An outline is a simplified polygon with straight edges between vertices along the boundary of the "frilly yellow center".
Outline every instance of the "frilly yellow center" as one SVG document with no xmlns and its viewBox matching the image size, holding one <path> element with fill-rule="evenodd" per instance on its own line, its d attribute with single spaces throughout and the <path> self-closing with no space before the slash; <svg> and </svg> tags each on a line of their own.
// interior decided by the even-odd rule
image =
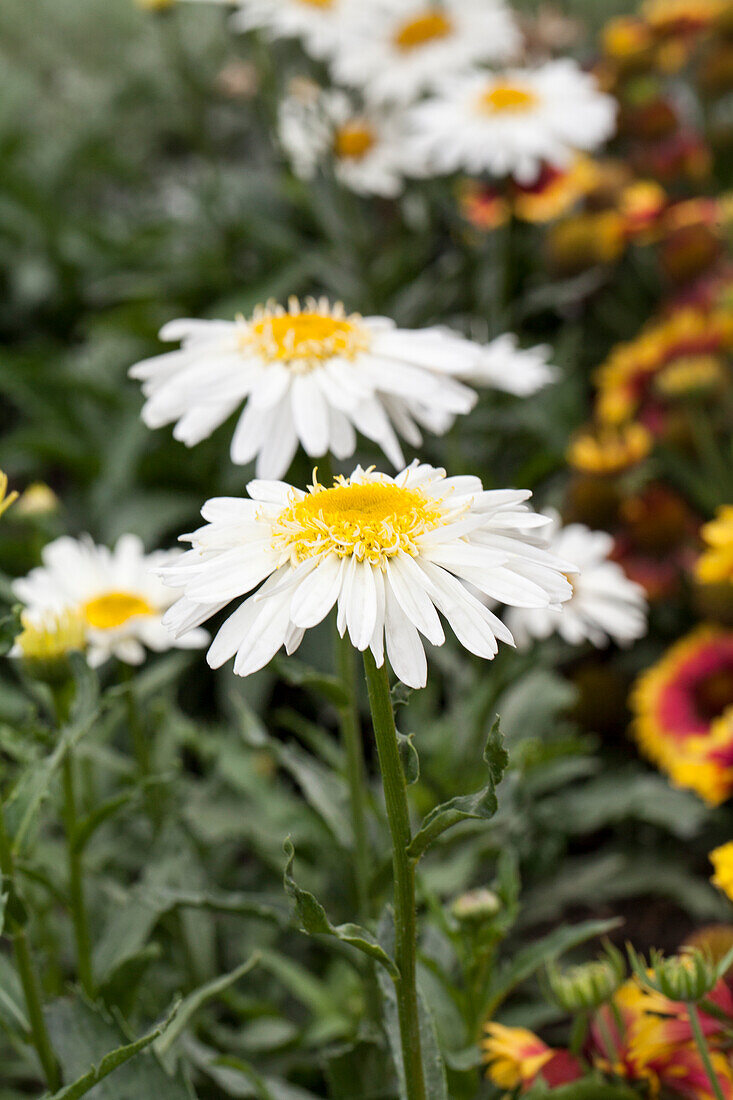
<svg viewBox="0 0 733 1100">
<path fill-rule="evenodd" d="M 309 558 L 333 554 L 340 558 L 355 557 L 359 561 L 382 567 L 389 558 L 402 552 L 416 557 L 418 551 L 415 542 L 420 535 L 439 526 L 444 519 L 438 503 L 420 491 L 378 482 L 351 484 L 344 480 L 338 481 L 327 489 L 315 483 L 308 496 L 289 505 L 278 518 L 273 529 L 274 547 L 282 553 L 282 564 L 289 560 L 294 566 Z"/>
<path fill-rule="evenodd" d="M 361 159 L 374 147 L 376 139 L 373 130 L 365 123 L 357 121 L 352 121 L 337 129 L 334 140 L 334 151 L 337 157 L 347 159 Z"/>
<path fill-rule="evenodd" d="M 82 608 L 83 615 L 88 625 L 94 629 L 109 630 L 118 628 L 126 623 L 130 619 L 154 614 L 155 610 L 146 600 L 135 594 L 121 591 L 112 591 L 87 601 Z"/>
<path fill-rule="evenodd" d="M 539 102 L 537 95 L 530 89 L 507 83 L 498 83 L 480 96 L 479 103 L 482 110 L 490 114 L 511 113 L 522 113 L 532 110 Z"/>
<path fill-rule="evenodd" d="M 310 371 L 333 357 L 351 359 L 369 346 L 370 334 L 357 314 L 347 315 L 341 303 L 332 305 L 325 299 L 308 299 L 304 309 L 296 298 L 291 298 L 287 310 L 273 302 L 256 310 L 250 324 L 241 335 L 241 347 L 243 351 L 253 350 L 266 362 L 283 364 L 296 373 Z"/>
</svg>

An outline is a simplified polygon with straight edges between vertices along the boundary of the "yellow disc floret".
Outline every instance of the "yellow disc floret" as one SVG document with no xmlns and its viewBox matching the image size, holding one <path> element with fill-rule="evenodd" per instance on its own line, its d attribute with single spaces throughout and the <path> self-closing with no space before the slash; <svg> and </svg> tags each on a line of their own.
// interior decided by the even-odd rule
<svg viewBox="0 0 733 1100">
<path fill-rule="evenodd" d="M 274 545 L 282 554 L 281 565 L 288 561 L 296 565 L 309 558 L 333 554 L 340 558 L 355 557 L 358 561 L 381 566 L 390 558 L 402 552 L 415 557 L 419 553 L 416 544 L 420 536 L 442 524 L 445 518 L 439 502 L 427 496 L 421 490 L 404 488 L 389 482 L 373 481 L 353 483 L 338 477 L 330 489 L 315 482 L 307 496 L 290 504 L 277 519 L 273 529 Z"/>
<path fill-rule="evenodd" d="M 369 346 L 369 333 L 357 314 L 347 315 L 341 302 L 331 306 L 327 299 L 308 299 L 302 308 L 297 298 L 290 298 L 287 310 L 273 302 L 257 309 L 250 323 L 242 333 L 241 344 L 243 350 L 252 349 L 266 361 L 283 363 L 294 372 L 305 372 L 320 366 L 325 361 L 334 357 L 352 359 Z"/>
<path fill-rule="evenodd" d="M 364 121 L 356 119 L 346 123 L 337 129 L 334 138 L 334 152 L 336 156 L 343 159 L 360 160 L 375 146 L 376 139 L 373 129 Z"/>
<path fill-rule="evenodd" d="M 435 40 L 449 36 L 453 29 L 452 23 L 442 11 L 436 9 L 427 11 L 403 24 L 393 38 L 396 46 L 403 51 L 409 51 Z"/>
<path fill-rule="evenodd" d="M 111 591 L 89 600 L 82 606 L 82 613 L 87 624 L 94 629 L 107 630 L 119 628 L 132 618 L 151 615 L 155 613 L 155 609 L 143 598 L 136 594 L 119 591 Z"/>
<path fill-rule="evenodd" d="M 538 103 L 538 98 L 533 90 L 508 83 L 497 83 L 492 88 L 481 95 L 479 102 L 482 110 L 491 113 L 522 113 L 532 110 Z"/>
</svg>

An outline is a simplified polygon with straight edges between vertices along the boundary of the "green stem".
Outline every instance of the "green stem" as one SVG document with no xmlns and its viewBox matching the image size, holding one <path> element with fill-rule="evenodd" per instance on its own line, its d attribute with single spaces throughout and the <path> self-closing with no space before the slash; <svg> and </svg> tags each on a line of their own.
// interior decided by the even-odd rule
<svg viewBox="0 0 733 1100">
<path fill-rule="evenodd" d="M 28 1016 L 31 1038 L 39 1059 L 49 1091 L 54 1094 L 59 1088 L 61 1083 L 59 1067 L 51 1044 L 43 1014 L 40 985 L 31 953 L 30 946 L 25 928 L 16 926 L 10 930 L 17 969 L 24 995 Z M 15 869 L 11 843 L 6 828 L 3 808 L 0 805 L 0 871 L 12 890 L 14 889 Z"/>
<path fill-rule="evenodd" d="M 73 758 L 70 750 L 66 751 L 62 765 L 63 807 L 63 818 L 66 835 L 69 888 L 69 898 L 76 948 L 78 976 L 84 991 L 91 997 L 94 992 L 94 985 L 90 934 L 86 910 L 81 859 L 75 844 L 75 835 L 77 820 L 77 814 Z"/>
<path fill-rule="evenodd" d="M 422 1061 L 416 976 L 417 926 L 415 892 L 415 867 L 407 851 L 411 838 L 406 781 L 400 758 L 386 666 L 377 667 L 371 652 L 367 650 L 363 656 L 374 731 L 383 783 L 387 814 L 393 849 L 394 909 L 395 919 L 395 958 L 400 977 L 395 981 L 407 1100 L 427 1100 Z"/>
<path fill-rule="evenodd" d="M 701 1059 L 715 1096 L 719 1100 L 725 1100 L 720 1083 L 713 1067 L 708 1046 L 701 1025 L 697 1007 L 692 1003 L 688 1003 L 687 1008 L 692 1031 Z"/>
<path fill-rule="evenodd" d="M 150 776 L 150 757 L 149 746 L 142 723 L 133 686 L 133 672 L 130 666 L 121 664 L 120 668 L 125 687 L 125 700 L 128 728 L 137 765 L 140 779 L 144 781 Z"/>
<path fill-rule="evenodd" d="M 366 812 L 366 800 L 365 767 L 359 718 L 355 696 L 355 654 L 349 638 L 337 638 L 337 657 L 340 678 L 349 700 L 339 709 L 340 732 L 346 760 L 347 779 L 349 787 L 352 824 L 354 836 L 354 872 L 358 909 L 360 920 L 368 916 L 370 907 L 369 880 L 370 876 L 370 859 Z"/>
</svg>

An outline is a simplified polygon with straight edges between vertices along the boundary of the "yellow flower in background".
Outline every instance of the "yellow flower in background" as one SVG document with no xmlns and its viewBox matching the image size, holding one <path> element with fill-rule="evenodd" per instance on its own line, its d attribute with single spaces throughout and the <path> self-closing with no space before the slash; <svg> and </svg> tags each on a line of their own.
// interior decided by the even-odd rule
<svg viewBox="0 0 733 1100">
<path fill-rule="evenodd" d="M 690 33 L 704 29 L 713 23 L 729 10 L 729 0 L 646 0 L 641 9 L 642 16 L 650 27 L 658 34 L 669 35 Z"/>
<path fill-rule="evenodd" d="M 710 881 L 733 901 L 733 841 L 730 841 L 710 852 L 709 858 L 714 868 L 714 873 Z"/>
<path fill-rule="evenodd" d="M 707 546 L 695 565 L 696 579 L 705 584 L 733 583 L 733 505 L 725 505 L 717 510 L 716 518 L 701 528 L 701 535 Z"/>
<path fill-rule="evenodd" d="M 546 166 L 534 184 L 527 187 L 517 187 L 514 198 L 514 211 L 520 219 L 534 223 L 543 223 L 551 221 L 564 215 L 598 185 L 599 170 L 592 158 L 578 154 L 568 169 L 554 169 Z"/>
<path fill-rule="evenodd" d="M 626 63 L 635 61 L 646 53 L 652 45 L 653 39 L 649 28 L 645 21 L 635 16 L 620 16 L 610 20 L 605 26 L 602 33 L 602 42 L 604 54 L 616 62 Z"/>
<path fill-rule="evenodd" d="M 637 465 L 647 457 L 652 448 L 652 436 L 641 423 L 630 422 L 619 426 L 607 425 L 590 426 L 577 433 L 571 441 L 566 455 L 568 463 L 575 469 L 583 473 L 595 475 L 618 475 Z"/>
<path fill-rule="evenodd" d="M 0 471 L 0 516 L 14 503 L 19 494 L 15 491 L 7 493 L 8 481 L 7 475 Z"/>
<path fill-rule="evenodd" d="M 541 1039 L 528 1029 L 517 1027 L 510 1027 L 490 1021 L 486 1026 L 487 1037 L 482 1044 L 488 1075 L 492 1082 L 500 1088 L 509 1089 L 531 1082 L 553 1055 L 553 1051 Z"/>
<path fill-rule="evenodd" d="M 42 482 L 35 482 L 28 486 L 21 495 L 17 505 L 16 514 L 24 518 L 48 515 L 57 511 L 59 507 L 59 499 L 52 489 L 46 484 Z"/>
<path fill-rule="evenodd" d="M 23 629 L 16 639 L 13 655 L 22 657 L 29 661 L 53 662 L 73 651 L 83 651 L 86 643 L 84 618 L 81 611 L 67 609 L 57 613 L 50 613 L 40 617 L 33 617 L 26 614 L 22 615 L 21 622 Z"/>
</svg>

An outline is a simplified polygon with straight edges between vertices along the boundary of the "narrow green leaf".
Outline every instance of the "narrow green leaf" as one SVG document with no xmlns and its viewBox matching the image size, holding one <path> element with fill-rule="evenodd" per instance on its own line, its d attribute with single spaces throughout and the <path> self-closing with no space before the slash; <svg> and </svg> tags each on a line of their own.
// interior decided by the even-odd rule
<svg viewBox="0 0 733 1100">
<path fill-rule="evenodd" d="M 227 974 L 218 977 L 200 987 L 184 999 L 180 1004 L 175 1018 L 155 1043 L 156 1052 L 162 1057 L 168 1052 L 184 1031 L 194 1015 L 204 1004 L 218 996 L 252 970 L 259 961 L 259 955 L 255 952 L 243 963 Z"/>
<path fill-rule="evenodd" d="M 349 696 L 340 680 L 336 677 L 316 670 L 299 661 L 289 658 L 285 660 L 275 660 L 275 666 L 278 673 L 285 681 L 293 686 L 307 688 L 315 692 L 337 707 L 341 707 L 349 703 Z"/>
<path fill-rule="evenodd" d="M 337 926 L 332 925 L 324 908 L 314 895 L 298 886 L 292 875 L 292 867 L 296 853 L 291 841 L 288 837 L 283 845 L 287 860 L 284 875 L 284 886 L 287 894 L 294 901 L 297 914 L 303 929 L 307 934 L 332 936 L 362 952 L 382 965 L 394 980 L 399 980 L 399 972 L 394 961 L 367 930 L 355 924 L 348 923 Z"/>
<path fill-rule="evenodd" d="M 488 820 L 495 814 L 498 807 L 496 788 L 508 764 L 508 754 L 504 751 L 498 716 L 489 733 L 483 757 L 489 772 L 488 783 L 477 792 L 464 796 L 458 796 L 434 808 L 425 818 L 421 827 L 413 838 L 408 850 L 410 857 L 417 861 L 435 840 L 443 833 L 459 822 L 471 818 Z"/>
<path fill-rule="evenodd" d="M 397 731 L 398 746 L 403 769 L 408 785 L 412 785 L 419 779 L 420 767 L 418 752 L 414 744 L 414 734 L 405 735 Z"/>
<path fill-rule="evenodd" d="M 136 791 L 130 790 L 113 797 L 97 806 L 90 814 L 78 821 L 72 837 L 72 844 L 75 851 L 81 853 L 89 842 L 96 831 L 137 795 Z"/>
</svg>

